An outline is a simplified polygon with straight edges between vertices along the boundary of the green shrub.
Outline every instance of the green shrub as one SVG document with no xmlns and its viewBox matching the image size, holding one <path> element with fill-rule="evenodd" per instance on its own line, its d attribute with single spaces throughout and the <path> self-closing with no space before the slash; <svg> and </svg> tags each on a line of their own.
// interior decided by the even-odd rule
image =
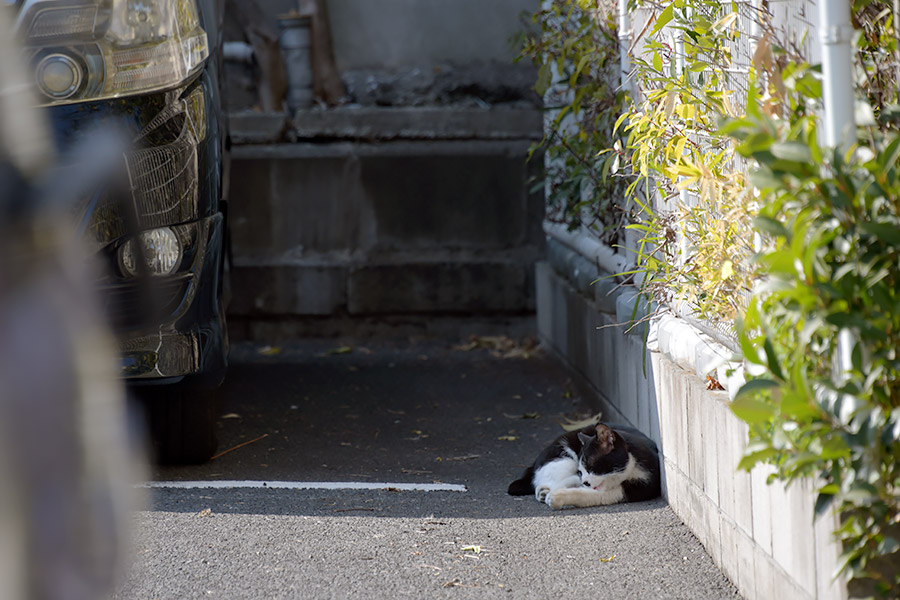
<svg viewBox="0 0 900 600">
<path fill-rule="evenodd" d="M 623 244 L 623 225 L 638 234 L 635 258 L 643 292 L 661 302 L 685 300 L 701 317 L 719 321 L 738 320 L 738 338 L 750 376 L 732 404 L 733 411 L 750 425 L 750 445 L 741 467 L 770 462 L 780 480 L 810 479 L 818 484 L 817 514 L 833 507 L 841 518 L 837 534 L 845 549 L 841 569 L 850 576 L 854 594 L 868 585 L 872 592 L 900 598 L 900 314 L 900 112 L 897 102 L 898 38 L 891 2 L 854 1 L 856 91 L 870 119 L 862 125 L 858 150 L 844 155 L 820 149 L 816 120 L 822 109 L 820 68 L 807 64 L 800 48 L 781 40 L 764 13 L 757 14 L 760 36 L 749 71 L 746 104 L 730 90 L 734 45 L 742 40 L 737 5 L 711 0 L 679 0 L 663 3 L 632 1 L 629 8 L 647 8 L 651 15 L 631 58 L 638 91 L 630 98 L 615 90 L 616 37 L 610 13 L 589 9 L 586 2 L 557 0 L 536 15 L 541 35 L 530 38 L 524 53 L 541 66 L 537 91 L 548 96 L 553 114 L 544 147 L 548 157 L 549 215 L 574 227 L 587 223 L 612 244 Z M 693 200 L 680 202 L 683 190 Z"/>
<path fill-rule="evenodd" d="M 808 117 L 783 127 L 761 113 L 755 112 L 728 127 L 742 142 L 738 149 L 759 165 L 752 178 L 762 195 L 755 227 L 766 234 L 766 247 L 756 258 L 763 278 L 738 331 L 744 358 L 754 375 L 740 390 L 731 409 L 750 425 L 750 447 L 741 465 L 748 468 L 760 461 L 773 463 L 781 479 L 811 478 L 818 484 L 817 514 L 834 505 L 842 517 L 838 534 L 844 545 L 843 565 L 853 578 L 874 578 L 877 591 L 897 597 L 900 592 L 900 573 L 869 569 L 873 561 L 900 550 L 896 527 L 900 522 L 900 163 L 900 137 L 891 132 L 870 152 L 822 154 L 818 146 L 814 119 Z M 850 362 L 839 357 L 844 351 Z"/>
<path fill-rule="evenodd" d="M 531 60 L 539 69 L 535 89 L 545 99 L 545 138 L 532 151 L 543 150 L 545 154 L 545 181 L 535 182 L 546 190 L 548 220 L 566 224 L 571 230 L 584 225 L 605 241 L 614 245 L 625 222 L 625 213 L 616 207 L 625 185 L 621 180 L 609 177 L 609 171 L 617 160 L 616 155 L 600 155 L 597 150 L 614 146 L 613 127 L 624 96 L 618 89 L 618 72 L 619 58 L 612 4 L 601 2 L 599 9 L 590 1 L 555 0 L 531 16 L 537 27 L 525 37 L 521 57 Z"/>
</svg>

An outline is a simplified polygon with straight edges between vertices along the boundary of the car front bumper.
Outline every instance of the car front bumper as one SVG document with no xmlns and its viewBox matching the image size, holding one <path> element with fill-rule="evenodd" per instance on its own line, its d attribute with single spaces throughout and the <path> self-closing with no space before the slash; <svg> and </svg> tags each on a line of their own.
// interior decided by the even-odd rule
<svg viewBox="0 0 900 600">
<path fill-rule="evenodd" d="M 121 375 L 127 379 L 143 380 L 180 378 L 202 372 L 212 372 L 223 360 L 213 351 L 227 345 L 218 293 L 213 293 L 221 287 L 218 280 L 224 234 L 222 214 L 217 214 L 197 222 L 200 242 L 196 250 L 193 263 L 188 270 L 162 280 L 149 282 L 153 289 L 149 290 L 138 284 L 115 284 L 102 289 L 102 295 L 108 299 L 107 313 L 123 319 L 132 319 L 143 311 L 137 298 L 147 291 L 153 293 L 152 306 L 144 309 L 143 326 L 120 332 L 121 362 Z M 154 319 L 146 319 L 146 310 L 153 311 Z"/>
<path fill-rule="evenodd" d="M 81 202 L 74 210 L 82 237 L 95 251 L 106 271 L 98 284 L 99 294 L 121 346 L 121 376 L 139 383 L 172 383 L 187 378 L 205 387 L 215 387 L 224 375 L 227 359 L 227 336 L 221 299 L 225 238 L 225 218 L 219 200 L 221 193 L 221 160 L 217 123 L 209 117 L 215 114 L 211 100 L 213 86 L 204 73 L 184 88 L 125 99 L 49 108 L 61 148 L 70 146 L 98 123 L 113 123 L 135 140 L 135 147 L 123 155 L 123 164 L 114 166 L 110 181 Z M 182 248 L 182 261 L 170 275 L 128 277 L 121 265 L 121 248 L 139 232 L 166 226 L 176 233 Z"/>
</svg>

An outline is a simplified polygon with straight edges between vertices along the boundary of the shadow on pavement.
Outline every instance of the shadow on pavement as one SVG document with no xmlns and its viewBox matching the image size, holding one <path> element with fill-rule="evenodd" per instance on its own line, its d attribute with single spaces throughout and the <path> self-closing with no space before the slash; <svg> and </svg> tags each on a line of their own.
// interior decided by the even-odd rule
<svg viewBox="0 0 900 600">
<path fill-rule="evenodd" d="M 277 347 L 243 344 L 234 349 L 220 419 L 220 457 L 202 466 L 155 468 L 154 480 L 221 480 L 428 483 L 437 482 L 466 485 L 468 492 L 424 492 L 226 489 L 155 489 L 151 494 L 153 510 L 184 512 L 209 510 L 225 513 L 338 516 L 355 515 L 406 517 L 533 518 L 576 514 L 652 510 L 666 505 L 664 501 L 555 512 L 530 497 L 509 497 L 504 491 L 545 445 L 562 432 L 561 421 L 592 415 L 592 409 L 578 393 L 564 369 L 541 349 L 512 345 L 502 351 L 438 343 L 355 345 L 320 340 Z"/>
</svg>

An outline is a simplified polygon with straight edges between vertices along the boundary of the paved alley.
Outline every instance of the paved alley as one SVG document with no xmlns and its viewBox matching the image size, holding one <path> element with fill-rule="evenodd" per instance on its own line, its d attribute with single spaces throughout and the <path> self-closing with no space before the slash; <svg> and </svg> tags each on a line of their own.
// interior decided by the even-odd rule
<svg viewBox="0 0 900 600">
<path fill-rule="evenodd" d="M 253 344 L 235 345 L 221 413 L 219 457 L 203 466 L 155 468 L 152 478 L 158 482 L 183 482 L 186 488 L 163 487 L 148 490 L 148 509 L 135 517 L 134 562 L 116 598 L 467 598 L 484 597 L 539 598 L 565 597 L 722 599 L 739 597 L 696 539 L 661 499 L 651 502 L 555 512 L 532 498 L 507 496 L 506 487 L 561 430 L 560 421 L 587 417 L 592 412 L 555 359 L 543 350 L 487 338 L 478 344 L 313 341 L 275 347 Z M 435 488 L 439 491 L 406 490 L 405 484 Z M 225 488 L 195 487 L 222 481 Z M 360 483 L 377 489 L 343 489 Z M 328 484 L 305 490 L 309 482 Z"/>
</svg>

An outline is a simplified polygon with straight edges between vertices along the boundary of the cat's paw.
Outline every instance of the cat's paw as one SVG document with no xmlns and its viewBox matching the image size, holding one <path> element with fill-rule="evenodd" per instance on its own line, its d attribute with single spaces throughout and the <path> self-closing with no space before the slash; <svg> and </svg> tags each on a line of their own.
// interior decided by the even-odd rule
<svg viewBox="0 0 900 600">
<path fill-rule="evenodd" d="M 550 486 L 541 486 L 536 489 L 536 499 L 540 502 L 544 502 L 550 492 Z"/>
<path fill-rule="evenodd" d="M 554 510 L 558 510 L 570 505 L 571 505 L 566 489 L 559 489 L 548 495 L 545 502 Z"/>
</svg>

